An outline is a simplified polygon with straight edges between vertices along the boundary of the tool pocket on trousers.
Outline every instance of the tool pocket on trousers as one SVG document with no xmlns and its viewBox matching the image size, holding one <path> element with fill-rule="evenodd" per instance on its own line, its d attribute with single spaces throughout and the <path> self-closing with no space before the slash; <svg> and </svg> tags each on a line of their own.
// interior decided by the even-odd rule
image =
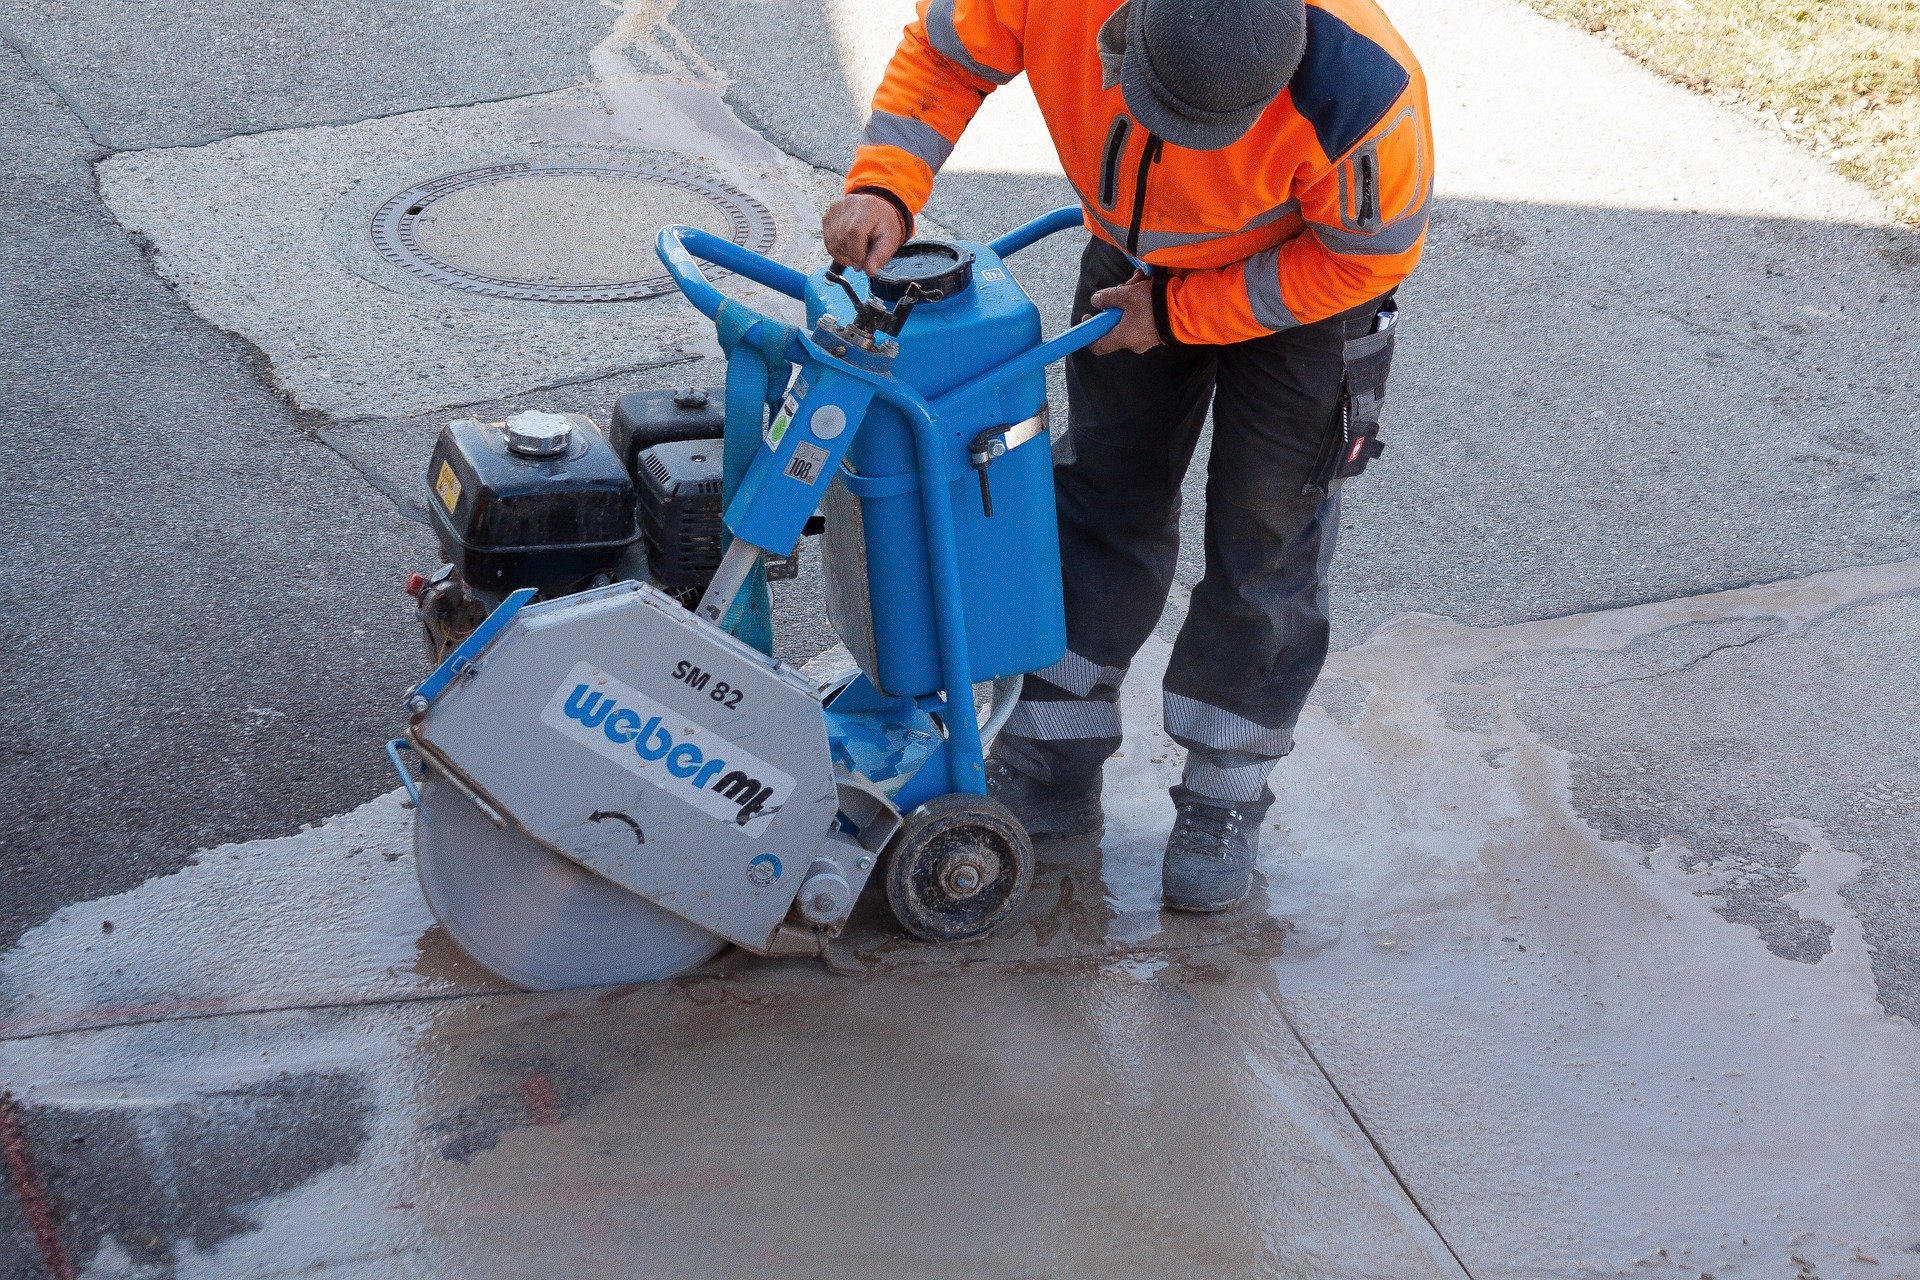
<svg viewBox="0 0 1920 1280">
<path fill-rule="evenodd" d="M 1390 298 L 1375 316 L 1370 332 L 1345 341 L 1343 382 L 1338 411 L 1303 494 L 1324 493 L 1336 481 L 1361 474 L 1370 462 L 1384 452 L 1385 444 L 1379 437 L 1380 417 L 1394 349 L 1398 315 L 1397 305 Z"/>
</svg>

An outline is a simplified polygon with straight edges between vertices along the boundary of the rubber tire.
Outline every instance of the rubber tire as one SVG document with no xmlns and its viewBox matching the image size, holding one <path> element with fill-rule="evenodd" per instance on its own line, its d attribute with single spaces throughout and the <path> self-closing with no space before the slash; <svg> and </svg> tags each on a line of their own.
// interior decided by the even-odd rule
<svg viewBox="0 0 1920 1280">
<path fill-rule="evenodd" d="M 889 852 L 885 876 L 888 901 L 897 921 L 909 934 L 928 942 L 964 942 L 987 936 L 1011 915 L 1031 885 L 1034 859 L 1031 842 L 1018 820 L 1004 805 L 987 797 L 966 793 L 952 793 L 931 800 L 909 815 Z M 970 852 L 991 871 L 979 891 L 962 899 L 954 896 L 941 884 L 942 872 L 955 857 Z"/>
</svg>

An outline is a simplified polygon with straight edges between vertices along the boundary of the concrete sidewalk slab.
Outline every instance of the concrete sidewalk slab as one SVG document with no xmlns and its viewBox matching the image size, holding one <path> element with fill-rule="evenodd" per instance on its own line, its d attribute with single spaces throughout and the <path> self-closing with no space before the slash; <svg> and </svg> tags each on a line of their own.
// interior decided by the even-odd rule
<svg viewBox="0 0 1920 1280">
<path fill-rule="evenodd" d="M 412 883 L 409 820 L 391 795 L 296 837 L 208 851 L 180 874 L 61 912 L 0 964 L 0 1078 L 9 1081 L 44 1180 L 69 1221 L 68 1245 L 94 1274 L 158 1264 L 181 1276 L 286 1274 L 319 1269 L 364 1275 L 739 1274 L 775 1265 L 792 1275 L 1114 1274 L 1392 1277 L 1462 1274 L 1278 1012 L 1267 965 L 1287 934 L 1260 898 L 1223 918 L 1161 916 L 1157 865 L 1176 757 L 1153 712 L 1165 647 L 1156 643 L 1129 695 L 1130 735 L 1112 783 L 1116 800 L 1105 839 L 1053 847 L 1019 918 L 999 938 L 971 947 L 921 947 L 899 936 L 873 903 L 838 951 L 859 976 L 833 976 L 816 962 L 758 962 L 734 953 L 679 981 L 614 991 L 536 995 L 506 991 L 447 948 Z M 210 1175 L 183 1187 L 170 1170 L 244 1160 L 263 1170 L 259 1183 Z"/>
<path fill-rule="evenodd" d="M 0 1070 L 36 1082 L 20 1103 L 20 1121 L 35 1137 L 84 1132 L 88 1142 L 42 1147 L 42 1176 L 80 1202 L 69 1244 L 92 1275 L 156 1266 L 181 1277 L 328 1274 L 397 1276 L 652 1275 L 914 1276 L 1068 1274 L 1420 1277 L 1461 1275 L 1301 1052 L 1255 1059 L 1174 983 L 1088 962 L 1003 970 L 987 993 L 972 970 L 924 969 L 876 983 L 780 969 L 622 990 L 171 1023 L 4 1044 Z M 259 1183 L 220 1173 L 240 1161 L 260 1171 Z M 184 1166 L 208 1171 L 182 1186 L 168 1171 Z"/>
<path fill-rule="evenodd" d="M 1832 707 L 1845 720 L 1853 686 L 1910 688 L 1913 645 L 1862 648 L 1859 639 L 1910 617 L 1920 593 L 1920 563 L 1910 561 L 1635 608 L 1480 630 L 1436 618 L 1405 618 L 1334 660 L 1334 671 L 1370 690 L 1352 725 L 1310 717 L 1279 816 L 1302 846 L 1284 866 L 1273 903 L 1294 928 L 1274 968 L 1290 1019 L 1475 1277 L 1607 1275 L 1920 1276 L 1920 1034 L 1911 1018 L 1913 880 L 1894 909 L 1870 914 L 1862 866 L 1912 868 L 1914 808 L 1882 782 L 1912 777 L 1913 743 L 1894 714 L 1838 731 L 1835 761 L 1788 741 L 1756 754 L 1748 732 L 1733 730 L 1716 706 Z M 1724 838 L 1732 822 L 1790 847 L 1794 888 L 1781 901 L 1821 942 L 1780 955 L 1757 930 L 1720 912 L 1769 849 L 1760 841 L 1731 857 Z M 1667 761 L 1690 745 L 1699 752 L 1680 791 Z M 1599 811 L 1596 791 L 1626 806 Z"/>
<path fill-rule="evenodd" d="M 627 164 L 682 172 L 737 188 L 766 209 L 777 232 L 771 256 L 810 267 L 820 258 L 817 211 L 823 179 L 740 124 L 698 74 L 678 65 L 644 22 L 608 17 L 611 32 L 594 51 L 595 85 L 501 103 L 424 111 L 348 125 L 279 131 L 200 146 L 117 155 L 100 165 L 101 192 L 124 226 L 156 245 L 155 267 L 207 319 L 254 342 L 270 361 L 274 379 L 297 403 L 338 420 L 398 417 L 569 382 L 681 364 L 714 352 L 711 326 L 675 294 L 628 303 L 558 303 L 499 299 L 457 291 L 405 272 L 376 253 L 368 225 L 383 202 L 421 181 L 474 168 L 532 160 Z M 462 256 L 475 260 L 568 252 L 544 243 L 538 201 L 518 223 L 504 194 L 488 203 L 500 220 L 462 245 Z M 765 311 L 791 313 L 787 300 L 736 280 L 734 293 Z M 633 269 L 656 275 L 648 227 L 634 230 Z M 618 264 L 582 261 L 583 280 Z"/>
</svg>

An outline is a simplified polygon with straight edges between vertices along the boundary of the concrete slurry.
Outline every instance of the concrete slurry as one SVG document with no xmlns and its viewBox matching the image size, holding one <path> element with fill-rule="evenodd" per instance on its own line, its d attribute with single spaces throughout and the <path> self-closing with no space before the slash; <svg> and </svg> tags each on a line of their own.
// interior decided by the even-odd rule
<svg viewBox="0 0 1920 1280">
<path fill-rule="evenodd" d="M 1877 1002 L 1869 946 L 1842 892 L 1862 871 L 1813 809 L 1784 801 L 1775 819 L 1807 882 L 1789 906 L 1830 938 L 1817 963 L 1783 959 L 1711 908 L 1720 875 L 1685 871 L 1673 843 L 1641 844 L 1590 825 L 1573 807 L 1582 759 L 1530 727 L 1522 711 L 1567 664 L 1628 661 L 1695 628 L 1763 626 L 1780 639 L 1721 651 L 1666 676 L 1680 702 L 1714 696 L 1718 666 L 1764 678 L 1769 643 L 1847 654 L 1859 629 L 1911 614 L 1920 568 L 1911 562 L 1680 601 L 1482 630 L 1430 617 L 1404 620 L 1335 659 L 1330 695 L 1308 713 L 1266 830 L 1265 880 L 1249 905 L 1212 920 L 1160 913 L 1156 861 L 1179 754 L 1157 728 L 1155 684 L 1168 648 L 1151 641 L 1123 700 L 1129 736 L 1109 775 L 1109 827 L 1103 839 L 1043 845 L 1042 874 L 1013 926 L 976 947 L 925 947 L 900 939 L 870 905 L 839 952 L 842 971 L 728 955 L 677 981 L 615 992 L 506 993 L 445 945 L 412 884 L 408 818 L 391 795 L 297 836 L 211 850 L 178 874 L 60 912 L 0 964 L 0 1066 L 31 1132 L 124 1136 L 37 1149 L 41 1179 L 85 1208 L 68 1243 L 100 1274 L 254 1275 L 264 1271 L 508 1275 L 542 1265 L 627 1274 L 716 1274 L 780 1262 L 796 1274 L 1245 1273 L 1292 1276 L 1777 1275 L 1920 1275 L 1920 1038 Z M 266 1190 L 168 1184 L 165 1169 L 241 1151 L 280 1180 Z M 1601 717 L 1632 709 L 1638 692 L 1618 682 L 1592 691 Z M 1825 661 L 1810 666 L 1809 698 L 1857 676 Z"/>
</svg>

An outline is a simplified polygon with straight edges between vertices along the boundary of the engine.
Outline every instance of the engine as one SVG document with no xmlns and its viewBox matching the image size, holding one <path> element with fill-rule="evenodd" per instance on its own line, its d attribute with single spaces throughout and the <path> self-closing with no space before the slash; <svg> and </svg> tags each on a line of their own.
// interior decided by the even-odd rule
<svg viewBox="0 0 1920 1280">
<path fill-rule="evenodd" d="M 718 567 L 721 555 L 723 392 L 718 388 L 631 392 L 618 398 L 605 434 L 587 417 L 529 410 L 494 423 L 462 418 L 442 428 L 428 466 L 429 511 L 443 563 L 432 575 L 412 574 L 407 589 L 417 602 L 428 659 L 437 665 L 514 590 L 532 586 L 544 600 L 621 580 L 645 578 L 692 606 Z M 792 578 L 797 564 L 792 557 L 769 563 L 769 577 Z"/>
</svg>

